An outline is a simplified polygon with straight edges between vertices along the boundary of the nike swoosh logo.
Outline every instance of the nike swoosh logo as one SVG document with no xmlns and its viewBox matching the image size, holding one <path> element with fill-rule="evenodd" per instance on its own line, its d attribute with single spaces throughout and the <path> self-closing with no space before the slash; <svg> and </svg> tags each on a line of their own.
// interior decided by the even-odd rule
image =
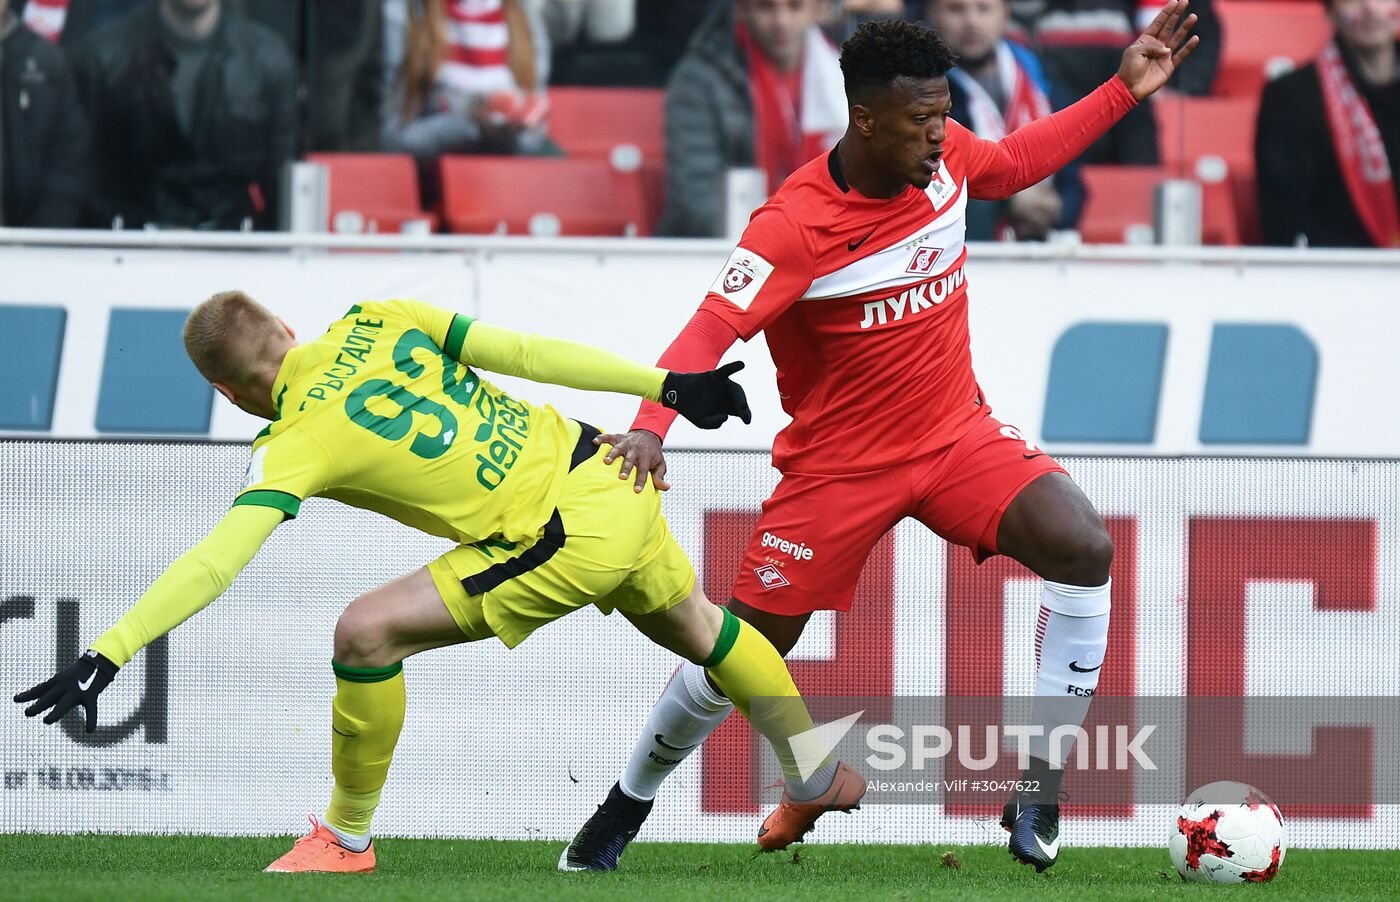
<svg viewBox="0 0 1400 902">
<path fill-rule="evenodd" d="M 85 680 L 80 680 L 78 684 L 80 691 L 87 691 L 92 684 L 95 678 L 97 672 L 95 668 L 87 677 Z"/>
<path fill-rule="evenodd" d="M 686 752 L 698 747 L 698 743 L 687 747 L 677 747 L 666 742 L 663 738 L 662 734 L 658 733 L 655 736 L 655 741 L 664 748 L 677 752 Z"/>
<path fill-rule="evenodd" d="M 1090 673 L 1098 670 L 1103 666 L 1102 662 L 1101 664 L 1091 668 L 1084 668 L 1077 666 L 1077 661 L 1073 661 L 1068 665 L 1072 671 L 1079 673 Z"/>
<path fill-rule="evenodd" d="M 872 229 L 869 233 L 858 241 L 852 242 L 848 242 L 848 252 L 854 252 L 861 246 L 873 235 L 875 229 Z"/>
<path fill-rule="evenodd" d="M 1060 837 L 1057 835 L 1053 842 L 1048 845 L 1037 835 L 1035 837 L 1037 844 L 1045 855 L 1049 858 L 1054 859 L 1057 855 L 1060 844 Z"/>
<path fill-rule="evenodd" d="M 1022 457 L 1026 460 L 1030 460 L 1038 457 L 1043 456 L 1043 452 L 1038 452 L 1034 453 L 1024 453 Z"/>
</svg>

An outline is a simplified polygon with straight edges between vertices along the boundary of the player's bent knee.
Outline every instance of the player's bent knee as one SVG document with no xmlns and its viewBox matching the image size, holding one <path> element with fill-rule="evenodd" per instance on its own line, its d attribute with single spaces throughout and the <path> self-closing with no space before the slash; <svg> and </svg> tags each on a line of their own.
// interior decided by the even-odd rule
<svg viewBox="0 0 1400 902">
<path fill-rule="evenodd" d="M 1084 527 L 1065 537 L 1061 545 L 1057 569 L 1062 571 L 1059 578 L 1052 577 L 1057 581 L 1074 585 L 1091 586 L 1101 585 L 1108 581 L 1114 554 L 1113 542 L 1105 527 L 1100 525 L 1092 527 Z"/>
<path fill-rule="evenodd" d="M 1080 556 L 1085 565 L 1101 571 L 1106 579 L 1114 557 L 1115 548 L 1111 537 L 1103 525 L 1091 530 L 1086 530 L 1082 540 L 1082 547 L 1080 551 Z"/>
<path fill-rule="evenodd" d="M 397 663 L 402 657 L 397 656 L 393 633 L 387 620 L 372 606 L 356 602 L 345 609 L 337 621 L 334 634 L 333 651 L 335 661 L 345 666 L 358 667 L 384 667 Z"/>
<path fill-rule="evenodd" d="M 713 651 L 723 617 L 721 609 L 711 603 L 697 584 L 688 597 L 680 603 L 663 611 L 646 614 L 623 613 L 644 635 L 664 648 L 696 664 L 703 662 Z"/>
</svg>

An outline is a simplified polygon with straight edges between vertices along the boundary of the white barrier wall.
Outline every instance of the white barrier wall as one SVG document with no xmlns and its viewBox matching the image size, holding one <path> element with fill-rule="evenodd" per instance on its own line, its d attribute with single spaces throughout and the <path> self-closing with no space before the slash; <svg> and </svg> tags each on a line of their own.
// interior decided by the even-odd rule
<svg viewBox="0 0 1400 902">
<path fill-rule="evenodd" d="M 968 266 L 975 365 L 993 409 L 1056 452 L 1154 454 L 1268 454 L 1387 457 L 1400 450 L 1400 421 L 1382 414 L 1373 401 L 1400 382 L 1400 360 L 1391 347 L 1400 319 L 1395 299 L 1400 253 L 1179 250 L 974 246 Z M 94 436 L 110 310 L 121 308 L 186 309 L 214 291 L 240 286 L 269 305 L 302 333 L 315 334 L 356 301 L 391 296 L 414 296 L 508 326 L 575 338 L 653 361 L 690 316 L 728 251 L 713 242 L 615 241 L 316 239 L 334 246 L 275 250 L 285 236 L 215 236 L 201 239 L 219 250 L 144 247 L 141 243 L 196 244 L 201 236 L 69 236 L 0 231 L 0 241 L 126 242 L 130 248 L 0 246 L 0 304 L 57 305 L 68 312 L 51 429 L 40 433 L 63 437 Z M 1147 418 L 1144 436 L 1074 442 L 1074 432 L 1044 428 L 1048 409 L 1095 418 L 1095 402 L 1082 387 L 1115 383 L 1120 368 L 1139 361 L 1114 359 L 1115 331 L 1086 346 L 1063 341 L 1084 325 L 1146 328 L 1160 356 L 1146 368 L 1136 416 Z M 786 420 L 779 407 L 766 348 L 757 340 L 729 354 L 750 364 L 743 376 L 755 413 L 755 425 L 705 433 L 680 423 L 669 442 L 673 447 L 766 449 Z M 1205 434 L 1236 417 L 1270 416 L 1271 384 L 1279 376 L 1301 380 L 1290 400 L 1301 423 L 1287 440 L 1233 443 Z M 627 427 L 636 408 L 632 400 L 534 386 L 524 393 L 554 403 L 572 415 L 615 430 Z M 1220 327 L 1252 326 L 1266 337 L 1281 330 L 1300 362 L 1263 360 L 1261 371 L 1229 369 L 1237 358 Z M 245 440 L 260 426 L 216 398 L 209 436 Z M 352 248 L 415 248 L 397 253 Z M 1248 349 L 1254 332 L 1235 337 Z M 898 378 L 898 374 L 871 374 L 873 380 Z"/>
<path fill-rule="evenodd" d="M 0 716 L 0 831 L 289 833 L 327 799 L 331 636 L 335 617 L 357 593 L 431 560 L 443 545 L 375 515 L 314 499 L 278 533 L 225 597 L 137 658 L 102 698 L 102 730 L 95 738 L 25 719 L 13 704 Z M 1400 463 L 1322 460 L 1071 458 L 1065 462 L 1108 519 L 1116 541 L 1114 624 L 1101 690 L 1110 694 L 1400 696 Z M 494 641 L 430 653 L 408 661 L 409 715 L 376 827 L 385 834 L 560 839 L 572 834 L 613 782 L 646 712 L 676 662 L 617 619 L 589 610 L 548 627 L 511 654 Z M 0 442 L 0 664 L 5 697 L 48 676 L 124 610 L 167 563 L 215 523 L 240 485 L 245 445 Z M 858 695 L 1029 694 L 1037 584 L 1000 558 L 979 567 L 910 521 L 874 554 L 852 611 L 838 622 L 819 614 L 792 658 L 798 683 Z M 670 463 L 676 486 L 664 499 L 669 522 L 713 595 L 724 596 L 757 507 L 776 480 L 762 453 L 676 452 Z M 723 732 L 679 770 L 662 795 L 644 838 L 748 841 L 760 819 L 723 765 L 739 734 Z M 992 818 L 947 814 L 939 806 L 875 806 L 821 823 L 820 841 L 921 842 L 1001 841 Z M 1380 804 L 1347 819 L 1289 818 L 1291 845 L 1380 847 L 1400 845 L 1400 805 Z M 1067 842 L 1157 844 L 1165 840 L 1169 811 L 1140 805 L 1122 817 L 1075 817 L 1066 822 Z M 1317 724 L 1297 723 L 1278 746 L 1278 727 L 1242 739 L 1247 753 L 1283 752 L 1306 767 L 1316 752 Z M 1367 768 L 1394 767 L 1397 725 L 1366 723 Z M 1384 783 L 1359 767 L 1348 778 Z M 1347 723 L 1334 712 L 1323 727 Z"/>
</svg>

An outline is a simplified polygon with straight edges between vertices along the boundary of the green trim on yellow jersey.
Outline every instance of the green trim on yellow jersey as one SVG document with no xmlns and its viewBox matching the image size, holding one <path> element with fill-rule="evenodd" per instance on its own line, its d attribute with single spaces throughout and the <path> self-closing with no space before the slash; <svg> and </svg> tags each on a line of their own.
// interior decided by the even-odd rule
<svg viewBox="0 0 1400 902">
<path fill-rule="evenodd" d="M 474 321 L 471 317 L 461 314 L 455 314 L 447 333 L 443 348 L 446 354 L 456 360 L 461 360 L 464 343 L 469 330 Z"/>
<path fill-rule="evenodd" d="M 292 494 L 275 490 L 253 490 L 241 494 L 234 500 L 233 505 L 252 505 L 272 508 L 281 511 L 287 519 L 295 518 L 299 512 L 301 500 Z"/>
<path fill-rule="evenodd" d="M 342 318 L 360 314 L 363 309 L 361 305 L 357 304 L 352 306 Z"/>
</svg>

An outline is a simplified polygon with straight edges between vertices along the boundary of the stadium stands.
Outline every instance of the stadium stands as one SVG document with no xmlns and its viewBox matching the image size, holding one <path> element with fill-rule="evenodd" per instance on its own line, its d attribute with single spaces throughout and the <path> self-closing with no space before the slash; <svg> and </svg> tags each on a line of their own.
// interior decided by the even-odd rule
<svg viewBox="0 0 1400 902">
<path fill-rule="evenodd" d="M 306 161 L 326 166 L 329 172 L 329 227 L 331 231 L 368 232 L 399 232 L 406 221 L 427 221 L 430 230 L 436 230 L 437 214 L 421 209 L 416 163 L 411 156 L 395 154 L 309 154 Z"/>
<path fill-rule="evenodd" d="M 429 229 L 478 233 L 652 235 L 665 207 L 666 89 L 651 87 L 599 87 L 549 85 L 548 136 L 567 158 L 563 161 L 529 156 L 469 156 L 442 162 L 443 196 L 440 202 L 435 178 L 427 178 L 420 194 L 420 172 L 411 155 L 368 152 L 381 148 L 377 101 L 361 103 L 370 123 L 365 141 L 310 143 L 314 146 L 365 153 L 309 153 L 304 159 L 328 167 L 330 178 L 329 230 L 345 232 L 402 232 L 405 223 L 425 223 Z M 1086 241 L 1122 242 L 1125 227 L 1150 224 L 1152 186 L 1162 177 L 1195 179 L 1203 188 L 1203 240 L 1216 244 L 1253 243 L 1259 238 L 1254 182 L 1253 139 L 1260 94 L 1268 79 L 1315 58 L 1333 33 L 1324 4 L 1313 0 L 1215 0 L 1224 35 L 1212 97 L 1161 96 L 1154 105 L 1162 167 L 1133 167 L 1085 176 L 1091 192 L 1098 189 L 1100 202 L 1088 201 L 1081 226 Z M 265 187 L 252 201 L 260 211 L 276 208 Z M 68 7 L 67 0 L 30 4 L 33 13 Z M 265 4 L 250 3 L 250 16 L 266 24 Z M 305 109 L 330 101 L 314 91 L 305 98 Z M 59 38 L 63 17 L 50 22 L 49 37 Z M 309 141 L 303 122 L 297 140 L 304 147 Z M 316 46 L 298 53 L 326 53 Z M 379 3 L 366 5 L 379 17 Z M 1105 191 L 1117 195 L 1111 206 Z"/>
<path fill-rule="evenodd" d="M 1080 223 L 1080 230 L 1084 243 L 1151 243 L 1153 223 L 1153 188 L 1170 175 L 1164 167 L 1096 165 L 1082 167 L 1081 174 L 1086 193 L 1086 199 Z"/>
<path fill-rule="evenodd" d="M 1162 162 L 1175 176 L 1200 178 L 1212 182 L 1222 162 L 1232 174 L 1253 171 L 1253 146 L 1259 97 L 1244 98 L 1175 96 L 1154 104 Z"/>
<path fill-rule="evenodd" d="M 1254 136 L 1259 98 L 1208 97 L 1198 98 L 1177 96 L 1155 105 L 1155 109 L 1163 164 L 1172 177 L 1195 179 L 1203 188 L 1202 232 L 1205 243 L 1232 245 L 1251 242 L 1257 238 L 1257 220 L 1254 198 Z"/>
<path fill-rule="evenodd" d="M 1083 242 L 1101 244 L 1144 244 L 1153 242 L 1154 190 L 1162 180 L 1176 177 L 1176 173 L 1167 167 L 1144 167 L 1097 165 L 1082 167 L 1081 174 L 1087 196 L 1079 227 Z M 1244 230 L 1239 209 L 1239 188 L 1233 179 L 1227 177 L 1216 181 L 1195 180 L 1202 188 L 1202 243 L 1209 245 L 1239 245 Z M 1252 191 L 1251 175 L 1244 184 Z M 1253 219 L 1244 220 L 1252 225 Z"/>
<path fill-rule="evenodd" d="M 1257 103 L 1264 84 L 1271 78 L 1312 60 L 1324 47 L 1331 35 L 1331 27 L 1323 4 L 1301 0 L 1235 0 L 1216 4 L 1222 25 L 1224 44 L 1213 93 L 1221 96 L 1248 98 Z"/>
<path fill-rule="evenodd" d="M 645 194 L 644 179 L 640 171 L 620 172 L 605 160 L 589 159 L 469 156 L 446 156 L 440 160 L 445 225 L 451 232 L 544 235 L 649 235 L 652 221 Z"/>
<path fill-rule="evenodd" d="M 550 103 L 549 134 L 569 156 L 608 158 L 620 147 L 636 147 L 644 164 L 664 161 L 664 121 L 665 91 L 658 89 L 555 87 L 548 90 Z"/>
<path fill-rule="evenodd" d="M 549 135 L 569 156 L 606 160 L 619 169 L 640 168 L 646 205 L 646 221 L 653 224 L 658 220 L 664 207 L 665 175 L 665 91 L 661 89 L 629 88 L 557 87 L 549 89 L 550 108 Z"/>
</svg>

